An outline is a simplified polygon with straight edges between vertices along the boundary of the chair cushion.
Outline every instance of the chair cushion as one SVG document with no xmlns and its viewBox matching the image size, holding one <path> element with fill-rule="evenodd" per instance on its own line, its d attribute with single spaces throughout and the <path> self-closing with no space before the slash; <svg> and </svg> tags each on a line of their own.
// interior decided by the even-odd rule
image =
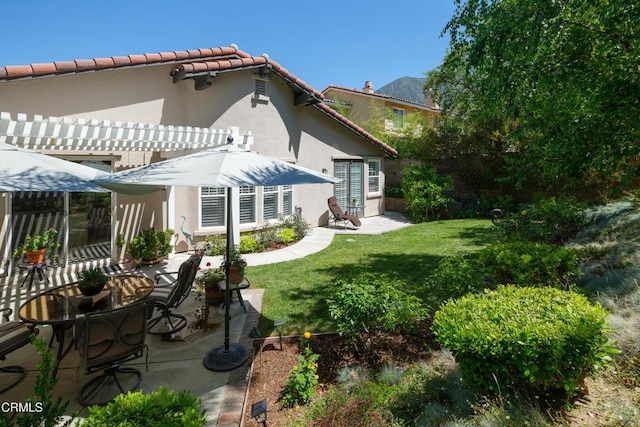
<svg viewBox="0 0 640 427">
<path fill-rule="evenodd" d="M 0 325 L 0 358 L 4 358 L 8 354 L 30 342 L 29 336 L 37 331 L 33 329 L 32 325 L 17 321 L 10 321 L 12 322 L 7 322 Z"/>
</svg>

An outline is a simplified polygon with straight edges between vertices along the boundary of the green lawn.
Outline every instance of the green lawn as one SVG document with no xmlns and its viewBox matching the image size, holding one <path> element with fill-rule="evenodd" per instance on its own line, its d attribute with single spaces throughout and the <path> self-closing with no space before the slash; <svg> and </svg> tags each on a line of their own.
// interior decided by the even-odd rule
<svg viewBox="0 0 640 427">
<path fill-rule="evenodd" d="M 285 320 L 285 334 L 300 334 L 306 330 L 316 333 L 334 331 L 335 327 L 328 313 L 325 301 L 329 296 L 331 286 L 335 279 L 352 277 L 362 272 L 395 273 L 406 282 L 409 291 L 422 298 L 422 284 L 441 258 L 462 251 L 475 251 L 494 241 L 493 227 L 490 221 L 473 219 L 429 222 L 416 225 L 377 236 L 359 235 L 336 235 L 331 245 L 323 251 L 298 260 L 260 266 L 248 266 L 246 272 L 254 288 L 265 288 L 265 292 L 259 326 L 263 336 L 273 334 L 273 320 Z"/>
</svg>

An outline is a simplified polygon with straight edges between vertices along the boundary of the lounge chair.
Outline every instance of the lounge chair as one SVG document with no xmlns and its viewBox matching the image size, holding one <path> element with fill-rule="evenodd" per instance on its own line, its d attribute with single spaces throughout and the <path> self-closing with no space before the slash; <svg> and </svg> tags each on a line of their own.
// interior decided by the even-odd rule
<svg viewBox="0 0 640 427">
<path fill-rule="evenodd" d="M 345 214 L 342 210 L 337 203 L 337 199 L 334 195 L 328 199 L 329 212 L 330 210 L 329 222 L 333 221 L 334 225 L 337 225 L 340 221 L 343 225 L 346 230 L 347 222 L 351 222 L 353 226 L 357 227 L 361 227 L 361 223 L 356 215 L 349 214 Z"/>
</svg>

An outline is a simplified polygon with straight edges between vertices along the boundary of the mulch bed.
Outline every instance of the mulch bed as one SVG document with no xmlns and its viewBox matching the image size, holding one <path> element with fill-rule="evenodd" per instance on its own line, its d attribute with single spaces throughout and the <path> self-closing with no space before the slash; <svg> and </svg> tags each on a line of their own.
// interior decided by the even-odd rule
<svg viewBox="0 0 640 427">
<path fill-rule="evenodd" d="M 344 339 L 336 334 L 328 334 L 312 335 L 311 342 L 313 351 L 321 356 L 318 361 L 319 394 L 330 384 L 334 384 L 340 369 L 352 366 L 363 365 L 368 366 L 389 363 L 402 367 L 426 359 L 438 347 L 431 333 L 429 324 L 425 321 L 420 323 L 415 333 L 400 335 L 387 335 L 378 340 L 375 345 L 375 360 L 366 361 L 361 357 L 346 350 Z M 298 363 L 299 343 L 297 337 L 284 337 L 281 351 L 278 338 L 271 338 L 266 341 L 260 353 L 258 344 L 254 355 L 253 368 L 245 412 L 245 426 L 257 425 L 251 416 L 251 404 L 263 399 L 267 399 L 268 411 L 268 425 L 282 425 L 301 416 L 305 408 L 282 408 L 279 401 L 281 393 L 292 369 Z"/>
</svg>

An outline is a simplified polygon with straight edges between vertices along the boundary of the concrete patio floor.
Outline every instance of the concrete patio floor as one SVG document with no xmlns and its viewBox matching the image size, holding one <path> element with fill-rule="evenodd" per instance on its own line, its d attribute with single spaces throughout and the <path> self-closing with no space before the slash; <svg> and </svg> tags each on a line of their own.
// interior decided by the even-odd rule
<svg viewBox="0 0 640 427">
<path fill-rule="evenodd" d="M 202 316 L 206 306 L 194 291 L 178 310 L 189 317 L 189 326 L 181 332 L 182 341 L 164 342 L 158 336 L 148 335 L 147 342 L 149 347 L 148 372 L 143 358 L 129 363 L 142 371 L 142 382 L 141 389 L 148 392 L 164 386 L 177 391 L 186 389 L 202 400 L 208 420 L 207 425 L 216 425 L 221 427 L 241 425 L 241 421 L 250 372 L 250 362 L 229 372 L 215 372 L 204 368 L 202 361 L 206 352 L 224 343 L 224 311 L 217 307 L 211 307 L 206 318 Z M 245 255 L 249 265 L 258 265 L 300 258 L 323 249 L 329 245 L 335 233 L 356 234 L 378 234 L 412 225 L 402 214 L 391 212 L 384 216 L 364 218 L 358 230 L 345 230 L 341 227 L 315 227 L 310 234 L 301 241 L 291 247 L 271 252 Z M 264 289 L 249 289 L 241 291 L 249 312 L 244 313 L 239 303 L 233 303 L 230 307 L 230 343 L 239 342 L 252 349 L 253 339 L 248 337 L 252 328 L 257 325 L 261 309 Z M 81 387 L 95 375 L 85 376 L 77 352 L 71 351 L 61 364 L 55 394 L 69 400 L 68 415 L 78 411 L 82 418 L 88 411 L 77 402 L 77 394 Z M 21 365 L 28 369 L 27 377 L 19 385 L 1 395 L 3 401 L 23 402 L 31 396 L 37 373 L 36 366 L 40 359 L 30 345 L 11 353 L 1 365 Z M 1 295 L 2 307 L 11 307 L 16 314 L 21 303 L 38 292 L 73 281 L 73 274 L 52 272 L 49 284 L 37 284 L 30 290 L 20 287 L 21 277 L 15 277 L 7 283 L 1 282 Z M 176 271 L 181 262 L 187 258 L 187 254 L 177 254 L 159 265 L 140 268 L 132 271 L 152 277 L 156 272 Z M 218 265 L 221 257 L 204 257 L 201 265 Z M 40 335 L 48 341 L 51 334 L 51 327 L 40 327 Z M 121 268 L 115 268 L 114 275 L 125 270 Z"/>
</svg>

